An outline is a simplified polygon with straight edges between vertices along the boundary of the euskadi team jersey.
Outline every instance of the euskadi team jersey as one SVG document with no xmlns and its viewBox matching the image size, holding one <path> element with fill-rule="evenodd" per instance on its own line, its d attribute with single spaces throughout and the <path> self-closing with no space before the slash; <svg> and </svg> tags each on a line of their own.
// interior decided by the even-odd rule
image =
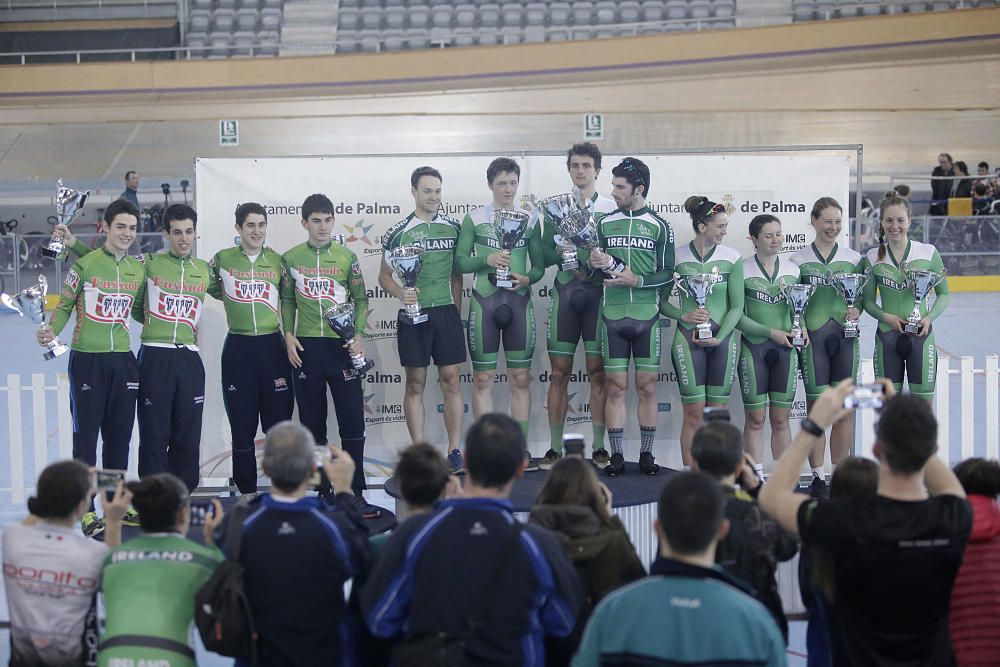
<svg viewBox="0 0 1000 667">
<path fill-rule="evenodd" d="M 830 320 L 843 324 L 846 314 L 846 303 L 843 296 L 832 286 L 826 284 L 827 272 L 836 274 L 849 273 L 862 273 L 862 256 L 852 249 L 835 244 L 829 256 L 824 258 L 815 244 L 811 243 L 789 257 L 800 269 L 800 283 L 816 285 L 816 290 L 810 298 L 804 320 L 806 328 L 816 331 Z M 861 310 L 863 306 L 863 296 L 859 294 L 855 307 Z"/>
<path fill-rule="evenodd" d="M 197 326 L 203 311 L 204 301 L 212 271 L 206 261 L 191 257 L 179 257 L 170 252 L 144 255 L 146 274 L 145 298 L 137 303 L 132 313 L 135 319 L 143 323 L 142 342 L 147 343 L 163 343 L 194 346 L 197 342 Z"/>
<path fill-rule="evenodd" d="M 880 319 L 884 313 L 894 314 L 905 320 L 914 308 L 914 291 L 907 283 L 905 272 L 901 266 L 911 269 L 931 270 L 941 274 L 944 270 L 942 259 L 934 246 L 915 241 L 909 241 L 902 257 L 895 258 L 890 247 L 886 246 L 886 255 L 882 260 L 878 260 L 878 246 L 868 251 L 863 262 L 863 268 L 872 267 L 872 278 L 866 285 L 864 293 L 866 311 L 878 320 L 880 330 L 885 331 L 891 327 Z M 928 311 L 927 304 L 930 298 L 924 298 L 920 305 L 921 316 L 929 316 L 933 321 L 943 310 L 948 300 L 935 299 L 933 308 Z M 947 279 L 942 279 L 933 290 L 938 297 L 949 293 Z M 876 301 L 876 287 L 880 298 L 880 305 Z"/>
<path fill-rule="evenodd" d="M 629 317 L 646 321 L 658 314 L 660 289 L 672 282 L 673 278 L 675 252 L 673 230 L 667 222 L 648 207 L 628 212 L 620 208 L 598 219 L 598 244 L 608 254 L 622 261 L 639 278 L 638 286 L 606 286 L 604 290 L 603 312 L 606 319 L 618 319 Z"/>
<path fill-rule="evenodd" d="M 764 268 L 756 254 L 743 260 L 744 287 L 744 314 L 738 326 L 749 342 L 755 344 L 760 343 L 769 338 L 772 330 L 790 331 L 792 318 L 791 310 L 780 287 L 781 279 L 788 285 L 798 283 L 800 274 L 797 266 L 787 258 L 776 257 L 773 273 L 769 274 Z"/>
<path fill-rule="evenodd" d="M 563 257 L 555 242 L 555 236 L 560 233 L 551 217 L 545 211 L 543 225 L 543 253 L 546 267 L 561 264 Z M 616 210 L 617 206 L 613 199 L 595 192 L 591 198 L 593 214 L 598 220 L 602 216 Z M 572 270 L 563 271 L 559 270 L 556 275 L 555 280 L 557 284 L 565 284 L 577 277 L 577 272 Z M 590 250 L 577 247 L 576 251 L 580 269 L 586 271 Z M 596 283 L 601 281 L 592 278 Z"/>
<path fill-rule="evenodd" d="M 129 325 L 134 304 L 143 298 L 145 286 L 145 268 L 139 259 L 126 255 L 119 259 L 103 247 L 79 259 L 67 273 L 62 286 L 59 303 L 52 317 L 51 326 L 56 335 L 60 334 L 75 309 L 76 319 L 71 346 L 73 350 L 92 353 L 130 351 Z"/>
<path fill-rule="evenodd" d="M 459 222 L 442 215 L 437 215 L 429 222 L 425 222 L 412 213 L 389 229 L 383 236 L 382 243 L 385 252 L 404 245 L 420 245 L 423 249 L 421 256 L 421 270 L 415 283 L 419 291 L 418 302 L 421 307 L 430 308 L 454 303 L 451 287 L 451 279 L 454 272 L 454 257 L 461 226 Z M 386 258 L 386 262 L 392 269 L 392 265 Z"/>
<path fill-rule="evenodd" d="M 743 290 L 743 260 L 738 251 L 728 246 L 715 245 L 702 258 L 691 242 L 677 249 L 676 256 L 675 272 L 683 276 L 703 274 L 712 274 L 715 268 L 720 279 L 714 286 L 707 300 L 706 307 L 712 320 L 720 325 L 720 329 L 716 337 L 722 340 L 734 330 L 742 314 L 742 308 L 731 307 L 730 298 L 731 286 Z M 682 316 L 698 308 L 698 305 L 679 284 L 672 287 L 678 295 L 678 306 L 665 302 L 661 310 L 664 314 L 678 322 L 678 326 L 689 330 L 697 326 L 680 320 Z"/>
<path fill-rule="evenodd" d="M 283 256 L 287 272 L 281 288 L 282 314 L 286 332 L 290 330 L 295 336 L 339 338 L 329 327 L 323 319 L 323 313 L 333 305 L 354 302 L 356 332 L 362 336 L 366 325 L 368 299 L 360 266 L 355 254 L 340 244 L 331 242 L 322 247 L 314 247 L 307 242 L 299 245 L 286 252 Z"/>
<path fill-rule="evenodd" d="M 285 270 L 281 255 L 269 248 L 263 247 L 255 259 L 251 259 L 241 246 L 218 251 L 211 261 L 212 277 L 207 294 L 223 301 L 230 333 L 240 335 L 267 335 L 278 331 L 280 324 L 280 289 Z"/>
<path fill-rule="evenodd" d="M 496 273 L 496 269 L 487 265 L 487 256 L 502 250 L 493 223 L 495 209 L 491 203 L 477 208 L 467 213 L 463 221 L 459 238 L 456 260 L 461 273 L 475 273 L 473 289 L 482 296 L 489 296 L 496 292 L 498 288 L 490 282 L 490 275 Z M 510 252 L 510 273 L 527 276 L 532 284 L 538 281 L 544 274 L 544 258 L 542 248 L 541 231 L 537 222 L 530 219 L 525 233 Z M 527 294 L 530 288 L 526 287 L 518 291 L 519 294 Z M 528 271 L 529 259 L 531 267 Z"/>
</svg>

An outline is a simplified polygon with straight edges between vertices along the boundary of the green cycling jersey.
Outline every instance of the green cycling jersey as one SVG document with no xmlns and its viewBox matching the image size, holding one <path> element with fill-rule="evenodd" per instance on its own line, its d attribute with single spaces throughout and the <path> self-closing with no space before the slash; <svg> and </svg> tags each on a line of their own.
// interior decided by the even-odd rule
<svg viewBox="0 0 1000 667">
<path fill-rule="evenodd" d="M 101 582 L 106 611 L 106 624 L 98 660 L 99 667 L 114 667 L 118 665 L 155 665 L 159 667 L 195 667 L 194 653 L 189 643 L 195 604 L 195 595 L 223 560 L 220 550 L 199 545 L 179 534 L 144 534 L 112 550 L 105 559 Z"/>
<path fill-rule="evenodd" d="M 388 260 L 388 251 L 404 245 L 420 245 L 423 249 L 421 256 L 421 269 L 416 282 L 419 306 L 426 308 L 452 304 L 454 300 L 451 285 L 451 278 L 455 270 L 455 251 L 461 228 L 460 223 L 442 215 L 437 215 L 429 222 L 425 222 L 412 213 L 389 229 L 382 238 L 385 262 L 392 268 L 392 264 Z"/>
<path fill-rule="evenodd" d="M 711 319 L 720 325 L 715 337 L 722 341 L 736 328 L 743 314 L 744 292 L 743 259 L 735 249 L 720 245 L 714 246 L 702 258 L 692 242 L 677 250 L 675 272 L 683 276 L 703 274 L 716 275 L 718 279 L 705 303 Z M 697 325 L 682 321 L 682 315 L 697 309 L 698 305 L 680 285 L 673 285 L 673 292 L 678 294 L 678 305 L 673 305 L 668 299 L 670 288 L 665 288 L 661 301 L 660 313 L 677 321 L 680 328 L 691 329 Z"/>
<path fill-rule="evenodd" d="M 203 260 L 191 257 L 180 257 L 169 252 L 144 255 L 146 289 L 144 299 L 137 302 L 131 315 L 144 324 L 141 340 L 145 343 L 164 343 L 182 345 L 197 345 L 197 326 L 201 316 L 211 274 L 210 266 Z"/>
<path fill-rule="evenodd" d="M 73 350 L 93 353 L 130 351 L 129 321 L 137 302 L 141 303 L 145 289 L 145 270 L 141 260 L 127 255 L 118 258 L 103 247 L 85 255 L 68 270 L 61 289 L 60 299 L 51 320 L 52 330 L 57 336 L 67 324 L 71 314 L 75 311 L 76 319 L 71 346 Z"/>
<path fill-rule="evenodd" d="M 868 251 L 863 262 L 863 268 L 872 268 L 872 278 L 866 285 L 864 292 L 864 310 L 877 320 L 881 331 L 889 331 L 892 327 L 882 320 L 886 313 L 894 314 L 904 320 L 913 311 L 915 299 L 913 288 L 908 283 L 904 268 L 928 270 L 943 274 L 944 270 L 942 259 L 934 246 L 915 241 L 909 241 L 901 257 L 897 259 L 890 248 L 886 247 L 885 257 L 879 260 L 877 246 Z M 920 314 L 933 321 L 944 311 L 950 299 L 947 279 L 942 279 L 934 289 L 935 296 L 933 305 L 929 310 L 926 297 L 920 304 Z M 876 291 L 879 297 L 876 301 Z"/>
<path fill-rule="evenodd" d="M 603 311 L 605 319 L 621 319 L 627 317 L 646 321 L 659 313 L 660 290 L 672 284 L 675 258 L 674 235 L 670 225 L 647 206 L 634 211 L 628 211 L 620 208 L 598 219 L 598 243 L 606 253 L 623 262 L 638 278 L 638 286 L 606 286 L 604 290 Z"/>
<path fill-rule="evenodd" d="M 270 248 L 264 247 L 255 256 L 249 256 L 241 246 L 224 249 L 216 253 L 210 263 L 212 274 L 208 294 L 223 302 L 230 332 L 239 335 L 265 335 L 277 332 L 280 326 L 281 306 L 280 292 L 282 279 L 285 274 L 284 264 L 280 254 Z"/>
<path fill-rule="evenodd" d="M 492 296 L 498 289 L 490 280 L 491 273 L 495 275 L 496 269 L 487 265 L 487 256 L 502 250 L 493 224 L 494 206 L 490 204 L 472 210 L 464 218 L 460 232 L 456 254 L 456 264 L 460 273 L 475 273 L 474 285 L 473 289 L 482 296 Z M 545 268 L 541 234 L 538 224 L 529 220 L 529 224 L 524 234 L 510 252 L 510 270 L 512 274 L 526 275 L 532 285 L 543 277 Z M 530 293 L 530 288 L 526 287 L 516 291 L 522 295 Z M 528 271 L 529 260 L 531 267 Z"/>
<path fill-rule="evenodd" d="M 287 272 L 281 286 L 281 310 L 286 333 L 291 331 L 295 336 L 329 338 L 339 338 L 323 320 L 323 314 L 331 305 L 352 302 L 354 306 L 356 333 L 363 335 L 368 315 L 368 299 L 359 262 L 355 254 L 339 243 L 331 242 L 321 247 L 316 247 L 307 242 L 294 247 L 283 255 Z"/>
<path fill-rule="evenodd" d="M 744 314 L 739 323 L 738 327 L 750 343 L 757 344 L 769 339 L 772 330 L 790 331 L 792 319 L 790 308 L 780 286 L 783 279 L 785 284 L 795 284 L 799 282 L 800 274 L 798 267 L 787 258 L 776 257 L 773 271 L 769 273 L 764 267 L 756 254 L 743 260 Z"/>
<path fill-rule="evenodd" d="M 817 330 L 832 319 L 841 325 L 845 320 L 847 307 L 843 296 L 831 285 L 827 283 L 827 274 L 859 273 L 863 272 L 861 255 L 852 249 L 836 244 L 825 258 L 815 244 L 811 243 L 791 255 L 790 259 L 800 268 L 800 283 L 816 285 L 816 290 L 810 298 L 804 319 L 806 328 L 811 331 Z M 863 296 L 859 294 L 854 306 L 859 310 L 863 310 Z"/>
</svg>

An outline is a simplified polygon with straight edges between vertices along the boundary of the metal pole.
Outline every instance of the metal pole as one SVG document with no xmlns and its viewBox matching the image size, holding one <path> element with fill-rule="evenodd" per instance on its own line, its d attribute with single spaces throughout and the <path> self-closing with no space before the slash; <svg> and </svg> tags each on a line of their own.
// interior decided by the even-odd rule
<svg viewBox="0 0 1000 667">
<path fill-rule="evenodd" d="M 863 158 L 863 145 L 858 145 L 856 153 L 856 196 L 855 209 L 856 207 L 854 238 L 852 246 L 855 250 L 861 252 L 861 212 L 863 200 L 863 180 L 862 176 Z"/>
</svg>

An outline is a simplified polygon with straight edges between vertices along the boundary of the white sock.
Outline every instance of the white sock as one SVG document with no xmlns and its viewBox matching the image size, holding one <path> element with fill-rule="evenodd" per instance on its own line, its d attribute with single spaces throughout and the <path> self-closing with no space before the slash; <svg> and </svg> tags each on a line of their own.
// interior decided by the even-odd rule
<svg viewBox="0 0 1000 667">
<path fill-rule="evenodd" d="M 824 471 L 822 466 L 818 467 L 813 467 L 811 468 L 813 476 L 824 480 Z"/>
<path fill-rule="evenodd" d="M 756 463 L 753 467 L 755 472 L 760 476 L 763 478 L 764 473 L 763 472 L 763 464 L 761 463 Z"/>
</svg>

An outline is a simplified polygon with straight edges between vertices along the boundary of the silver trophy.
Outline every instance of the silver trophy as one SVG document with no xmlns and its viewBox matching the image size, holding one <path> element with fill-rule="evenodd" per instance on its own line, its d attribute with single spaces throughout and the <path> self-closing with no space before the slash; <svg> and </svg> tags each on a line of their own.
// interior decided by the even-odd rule
<svg viewBox="0 0 1000 667">
<path fill-rule="evenodd" d="M 925 299 L 938 283 L 944 279 L 944 270 L 940 273 L 929 270 L 909 268 L 904 261 L 900 267 L 906 277 L 907 286 L 914 291 L 914 308 L 908 316 L 906 324 L 903 331 L 908 334 L 918 334 L 923 317 L 921 313 L 921 306 Z"/>
<path fill-rule="evenodd" d="M 797 348 L 805 347 L 805 340 L 801 324 L 801 318 L 807 307 L 808 300 L 816 290 L 816 284 L 787 284 L 782 277 L 778 284 L 792 311 L 792 326 L 790 332 L 792 336 L 792 345 Z"/>
<path fill-rule="evenodd" d="M 334 305 L 324 311 L 323 317 L 329 327 L 349 345 L 353 342 L 356 335 L 356 323 L 354 303 L 348 302 Z M 353 369 L 344 371 L 345 379 L 350 379 L 364 373 L 374 367 L 374 363 L 363 355 L 351 355 Z"/>
<path fill-rule="evenodd" d="M 415 289 L 418 277 L 422 267 L 421 255 L 424 249 L 418 245 L 404 245 L 387 251 L 388 262 L 402 282 L 405 289 Z M 425 322 L 428 318 L 427 314 L 422 313 L 419 304 L 404 304 L 404 318 L 411 324 L 417 324 Z"/>
<path fill-rule="evenodd" d="M 543 200 L 537 205 L 549 215 L 559 233 L 556 241 L 561 247 L 562 258 L 559 269 L 565 271 L 579 268 L 576 248 L 565 247 L 565 243 L 571 243 L 578 248 L 592 249 L 597 247 L 597 239 L 596 226 L 590 202 L 581 207 L 574 193 L 564 193 Z"/>
<path fill-rule="evenodd" d="M 57 183 L 56 202 L 56 216 L 58 224 L 69 225 L 81 213 L 90 193 L 68 188 L 63 186 L 63 182 L 60 178 Z M 66 255 L 66 247 L 63 239 L 53 235 L 41 252 L 44 256 L 60 260 L 64 259 Z"/>
<path fill-rule="evenodd" d="M 523 237 L 528 227 L 529 213 L 522 211 L 507 209 L 502 209 L 494 212 L 493 224 L 496 236 L 501 248 L 509 253 Z M 515 286 L 516 282 L 511 279 L 511 273 L 509 267 L 497 267 L 495 283 L 497 287 L 509 288 Z"/>
<path fill-rule="evenodd" d="M 331 234 L 331 241 L 336 242 L 344 247 L 346 244 L 346 238 L 344 234 Z"/>
<path fill-rule="evenodd" d="M 826 276 L 826 283 L 837 291 L 844 299 L 848 309 L 854 308 L 857 300 L 860 296 L 866 283 L 870 278 L 870 268 L 864 273 L 838 273 L 828 272 Z M 851 339 L 859 337 L 859 321 L 845 318 L 843 325 L 845 338 Z"/>
<path fill-rule="evenodd" d="M 48 289 L 48 283 L 44 275 L 39 275 L 37 284 L 31 286 L 13 295 L 9 295 L 5 293 L 0 294 L 0 314 L 17 314 L 21 316 L 26 316 L 41 328 L 45 326 L 44 317 L 45 300 Z M 51 360 L 69 351 L 68 347 L 62 343 L 54 336 L 52 341 L 46 344 L 47 351 L 43 353 L 44 360 Z"/>
<path fill-rule="evenodd" d="M 678 273 L 674 273 L 675 282 L 679 289 L 683 289 L 696 303 L 700 308 L 705 309 L 709 297 L 715 285 L 723 280 L 718 267 L 713 265 L 711 273 L 687 275 L 682 276 Z M 713 337 L 711 322 L 705 322 L 697 324 L 695 336 L 697 340 L 705 340 Z"/>
</svg>

